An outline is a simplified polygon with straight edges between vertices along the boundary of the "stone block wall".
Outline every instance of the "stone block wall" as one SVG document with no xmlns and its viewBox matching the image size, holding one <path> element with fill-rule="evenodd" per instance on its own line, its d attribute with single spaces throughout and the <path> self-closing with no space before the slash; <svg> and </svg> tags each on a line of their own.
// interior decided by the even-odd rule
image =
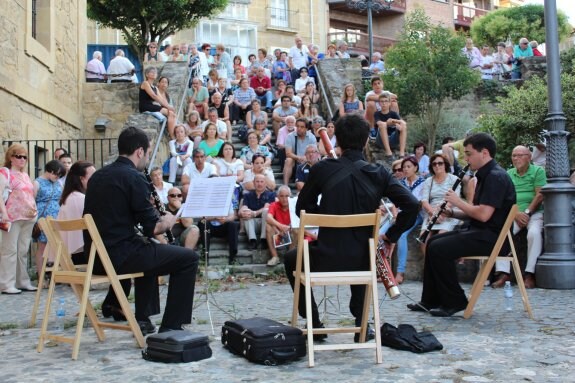
<svg viewBox="0 0 575 383">
<path fill-rule="evenodd" d="M 356 58 L 350 59 L 341 59 L 323 60 L 318 63 L 318 73 L 325 89 L 325 95 L 322 99 L 322 109 L 323 116 L 330 117 L 326 105 L 328 102 L 334 114 L 338 109 L 340 104 L 344 86 L 349 83 L 354 84 L 358 93 L 363 93 L 363 85 L 361 77 L 361 64 L 360 60 Z"/>
</svg>

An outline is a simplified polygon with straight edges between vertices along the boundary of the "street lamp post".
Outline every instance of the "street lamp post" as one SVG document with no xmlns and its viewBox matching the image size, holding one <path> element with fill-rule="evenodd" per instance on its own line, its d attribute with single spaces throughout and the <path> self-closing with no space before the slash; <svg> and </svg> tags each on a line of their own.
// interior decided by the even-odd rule
<svg viewBox="0 0 575 383">
<path fill-rule="evenodd" d="M 548 144 L 546 159 L 546 169 L 548 177 L 548 184 L 542 188 L 545 210 L 544 220 L 545 234 L 545 252 L 539 257 L 536 269 L 536 282 L 539 287 L 558 289 L 575 289 L 575 255 L 573 249 L 573 214 L 572 201 L 575 194 L 575 187 L 569 183 L 569 161 L 567 141 L 569 133 L 565 131 L 565 117 L 562 107 L 559 52 L 558 45 L 557 12 L 555 0 L 545 0 L 544 5 L 545 15 L 548 88 L 548 113 L 545 121 L 547 129 L 546 137 Z"/>
<path fill-rule="evenodd" d="M 389 10 L 394 0 L 345 0 L 348 7 L 362 11 L 367 10 L 368 22 L 368 26 L 369 60 L 371 61 L 373 54 L 373 33 L 372 16 L 372 12 L 379 12 L 385 10 Z"/>
</svg>

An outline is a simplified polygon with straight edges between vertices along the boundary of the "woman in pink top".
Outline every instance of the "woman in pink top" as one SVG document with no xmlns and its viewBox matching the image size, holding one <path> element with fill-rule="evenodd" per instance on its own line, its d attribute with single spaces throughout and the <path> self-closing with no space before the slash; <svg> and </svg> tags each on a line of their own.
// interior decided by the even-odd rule
<svg viewBox="0 0 575 383">
<path fill-rule="evenodd" d="M 32 286 L 27 270 L 27 254 L 30 246 L 32 229 L 36 220 L 37 212 L 33 184 L 29 176 L 25 171 L 28 156 L 26 148 L 22 144 L 15 143 L 6 150 L 4 168 L 0 168 L 0 191 L 8 188 L 11 192 L 6 203 L 0 197 L 0 223 L 11 223 L 10 230 L 2 232 L 2 241 L 0 249 L 0 291 L 4 294 L 18 294 L 22 291 L 35 291 L 36 287 Z"/>
<path fill-rule="evenodd" d="M 83 216 L 85 193 L 88 181 L 92 175 L 96 170 L 92 163 L 85 161 L 78 161 L 72 165 L 66 179 L 59 203 L 60 207 L 57 220 L 67 220 L 78 219 Z M 74 264 L 82 264 L 87 262 L 84 256 L 83 251 L 84 242 L 82 232 L 77 231 L 73 232 L 60 232 L 62 239 L 72 257 Z"/>
</svg>

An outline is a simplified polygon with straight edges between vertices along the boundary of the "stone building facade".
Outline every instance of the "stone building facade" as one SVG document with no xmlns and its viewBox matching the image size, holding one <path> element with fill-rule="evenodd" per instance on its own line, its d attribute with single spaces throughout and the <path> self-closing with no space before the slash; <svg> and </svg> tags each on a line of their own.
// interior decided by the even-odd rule
<svg viewBox="0 0 575 383">
<path fill-rule="evenodd" d="M 3 140 L 50 139 L 57 137 L 81 137 L 84 125 L 82 115 L 82 97 L 86 48 L 86 2 L 82 0 L 2 0 L 3 11 L 0 15 L 0 103 L 0 135 Z M 51 154 L 38 148 L 39 155 L 51 156 Z M 0 153 L 3 157 L 4 146 Z"/>
</svg>

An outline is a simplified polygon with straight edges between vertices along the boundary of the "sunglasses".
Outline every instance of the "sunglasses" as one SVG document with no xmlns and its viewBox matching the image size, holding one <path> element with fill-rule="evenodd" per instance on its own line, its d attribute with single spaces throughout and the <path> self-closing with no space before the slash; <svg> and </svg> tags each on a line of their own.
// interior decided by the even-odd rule
<svg viewBox="0 0 575 383">
<path fill-rule="evenodd" d="M 402 172 L 402 168 L 395 168 L 394 170 L 393 168 L 393 173 L 397 173 Z"/>
<path fill-rule="evenodd" d="M 12 157 L 19 159 L 24 159 L 25 161 L 28 157 L 25 155 L 13 155 Z"/>
<path fill-rule="evenodd" d="M 436 167 L 438 166 L 442 166 L 446 163 L 442 162 L 434 162 L 433 161 L 432 166 Z"/>
<path fill-rule="evenodd" d="M 169 194 L 168 196 L 172 198 L 182 198 L 183 195 L 181 194 Z"/>
</svg>

